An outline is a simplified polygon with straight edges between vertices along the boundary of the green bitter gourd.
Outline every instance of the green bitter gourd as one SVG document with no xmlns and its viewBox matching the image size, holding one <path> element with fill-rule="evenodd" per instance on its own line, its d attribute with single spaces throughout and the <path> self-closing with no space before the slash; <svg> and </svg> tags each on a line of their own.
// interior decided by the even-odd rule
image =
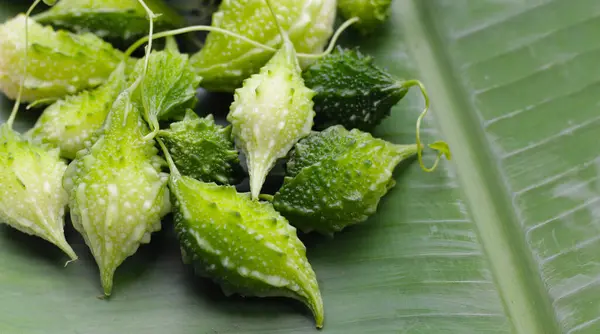
<svg viewBox="0 0 600 334">
<path fill-rule="evenodd" d="M 283 46 L 263 68 L 258 73 L 245 80 L 243 87 L 236 90 L 234 100 L 230 108 L 230 112 L 227 118 L 233 126 L 233 133 L 237 146 L 242 150 L 246 157 L 250 178 L 250 185 L 253 198 L 257 198 L 267 175 L 279 158 L 283 158 L 298 140 L 309 134 L 312 127 L 314 114 L 312 98 L 315 94 L 304 85 L 295 51 L 291 42 L 286 39 Z"/>
<path fill-rule="evenodd" d="M 242 181 L 244 175 L 239 158 L 238 153 L 235 149 L 231 133 L 231 126 L 223 127 L 215 124 L 212 114 L 202 119 L 189 109 L 183 121 L 172 123 L 168 129 L 158 131 L 158 137 L 162 139 L 174 161 L 177 168 L 184 175 L 206 182 L 213 182 L 226 185 L 233 185 Z"/>
<path fill-rule="evenodd" d="M 77 35 L 61 30 L 55 31 L 50 27 L 43 26 L 31 19 L 28 20 L 29 40 L 27 47 L 23 42 L 25 38 L 25 15 L 21 14 L 0 25 L 0 91 L 13 99 L 17 96 L 22 79 L 24 79 L 22 97 L 22 101 L 32 102 L 37 100 L 53 98 L 58 99 L 85 89 L 92 88 L 104 83 L 117 66 L 123 59 L 123 54 L 98 37 L 92 34 Z M 25 60 L 29 63 L 26 77 L 23 72 Z M 27 61 L 23 56 L 26 47 L 28 51 Z"/>
<path fill-rule="evenodd" d="M 192 64 L 196 67 L 203 78 L 202 86 L 210 90 L 219 91 L 232 91 L 241 86 L 244 79 L 258 72 L 262 66 L 266 64 L 272 56 L 272 52 L 248 43 L 232 36 L 211 32 L 207 37 L 204 47 L 190 59 Z M 282 0 L 273 3 L 273 9 L 277 16 L 279 22 L 288 35 L 297 51 L 303 53 L 316 53 L 321 51 L 332 33 L 336 10 L 336 0 Z M 276 48 L 283 41 L 277 26 L 263 0 L 239 0 L 237 1 L 222 1 L 218 11 L 213 16 L 212 25 L 243 35 L 256 41 Z"/>
<path fill-rule="evenodd" d="M 199 275 L 208 277 L 220 284 L 226 295 L 236 293 L 246 296 L 271 297 L 279 296 L 297 299 L 307 305 L 313 313 L 317 327 L 323 327 L 324 315 L 323 303 L 315 273 L 306 257 L 306 248 L 298 238 L 294 227 L 290 226 L 286 219 L 274 210 L 271 204 L 252 200 L 249 194 L 239 194 L 233 186 L 220 186 L 213 183 L 206 183 L 179 174 L 173 165 L 169 184 L 173 199 L 175 228 L 180 242 L 183 261 L 193 265 Z"/>
<path fill-rule="evenodd" d="M 161 229 L 161 218 L 170 210 L 169 194 L 166 188 L 168 176 L 160 171 L 165 162 L 158 156 L 153 140 L 146 140 L 145 137 L 149 131 L 136 104 L 131 102 L 131 87 L 122 92 L 115 101 L 108 116 L 100 137 L 91 147 L 79 152 L 76 159 L 69 165 L 64 178 L 64 186 L 70 195 L 69 204 L 74 227 L 81 233 L 90 249 L 99 267 L 101 280 L 105 295 L 109 296 L 112 290 L 114 272 L 125 259 L 136 252 L 141 243 L 150 243 L 151 233 Z"/>
<path fill-rule="evenodd" d="M 124 71 L 124 66 L 119 66 L 111 75 L 107 82 L 96 89 L 84 91 L 76 95 L 67 97 L 54 103 L 46 108 L 32 129 L 27 132 L 27 136 L 39 143 L 60 149 L 61 156 L 68 159 L 74 159 L 77 152 L 91 145 L 94 141 L 106 118 L 115 99 L 124 87 L 126 77 Z"/>
<path fill-rule="evenodd" d="M 364 221 L 371 215 L 375 213 L 380 200 L 395 184 L 392 173 L 395 168 L 401 161 L 417 154 L 417 145 L 397 145 L 373 137 L 356 129 L 349 131 L 341 126 L 335 126 L 318 133 L 314 133 L 297 144 L 287 165 L 287 176 L 282 187 L 273 198 L 274 207 L 286 217 L 292 224 L 305 232 L 315 231 L 325 234 L 330 234 L 340 231 L 346 227 Z"/>
<path fill-rule="evenodd" d="M 137 0 L 61 0 L 51 8 L 32 17 L 37 21 L 43 24 L 51 25 L 57 28 L 69 30 L 79 33 L 92 33 L 102 38 L 112 41 L 129 41 L 148 33 L 148 26 L 147 15 L 144 9 Z M 145 0 L 146 5 L 155 13 L 160 14 L 155 20 L 156 30 L 164 30 L 181 26 L 184 22 L 182 17 L 161 0 Z"/>
<path fill-rule="evenodd" d="M 340 124 L 349 129 L 355 128 L 365 131 L 370 131 L 384 119 L 390 115 L 391 110 L 406 94 L 411 86 L 412 81 L 402 81 L 374 65 L 373 57 L 365 56 L 357 50 L 346 50 L 338 47 L 334 53 L 325 56 L 314 63 L 303 72 L 303 77 L 307 86 L 316 93 L 313 99 L 315 106 L 315 129 L 323 130 L 331 126 Z"/>
<path fill-rule="evenodd" d="M 359 22 L 354 26 L 358 31 L 364 35 L 367 35 L 373 33 L 377 27 L 381 25 L 389 16 L 390 8 L 392 0 L 338 0 L 338 7 L 342 16 L 346 18 L 359 17 Z"/>
</svg>

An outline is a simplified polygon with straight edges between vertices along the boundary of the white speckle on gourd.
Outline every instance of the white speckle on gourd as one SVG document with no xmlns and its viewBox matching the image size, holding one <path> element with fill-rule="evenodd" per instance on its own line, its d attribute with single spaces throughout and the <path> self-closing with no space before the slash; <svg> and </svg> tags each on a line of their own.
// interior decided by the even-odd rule
<svg viewBox="0 0 600 334">
<path fill-rule="evenodd" d="M 0 128 L 0 221 L 22 232 L 40 237 L 56 245 L 73 259 L 77 257 L 65 239 L 64 232 L 64 217 L 65 209 L 68 199 L 67 194 L 62 187 L 62 179 L 67 165 L 59 158 L 57 150 L 47 150 L 28 141 L 12 129 L 6 122 Z"/>
<path fill-rule="evenodd" d="M 257 199 L 267 174 L 273 167 L 278 159 L 283 158 L 297 141 L 310 133 L 314 115 L 312 98 L 315 92 L 305 87 L 301 74 L 299 65 L 293 45 L 287 40 L 283 46 L 259 72 L 246 80 L 242 88 L 236 89 L 234 101 L 227 119 L 232 123 L 234 137 L 237 145 L 243 152 L 246 157 L 250 176 L 250 186 L 253 199 Z"/>
<path fill-rule="evenodd" d="M 187 177 L 172 175 L 170 182 L 172 193 L 177 199 L 174 214 L 175 227 L 186 259 L 192 258 L 196 267 L 222 285 L 224 291 L 228 294 L 237 292 L 245 296 L 283 296 L 296 298 L 307 304 L 312 310 L 319 326 L 323 320 L 323 306 L 315 275 L 305 255 L 305 248 L 285 219 L 278 214 L 270 204 L 254 201 L 246 194 L 237 193 L 235 188 L 206 183 Z"/>
<path fill-rule="evenodd" d="M 209 33 L 205 45 L 200 52 L 194 55 L 191 60 L 204 78 L 204 86 L 209 89 L 224 91 L 232 91 L 240 86 L 243 80 L 253 74 L 257 73 L 262 66 L 267 63 L 272 53 L 267 50 L 253 46 L 237 38 L 217 33 Z M 336 0 L 280 0 L 272 3 L 273 8 L 282 27 L 287 33 L 298 52 L 309 53 L 321 52 L 333 31 L 333 25 L 336 14 Z M 235 1 L 222 1 L 218 12 L 213 15 L 213 25 L 239 34 L 273 47 L 278 47 L 282 40 L 277 27 L 269 10 L 265 4 L 264 0 L 239 0 Z M 304 66 L 310 61 L 303 61 Z"/>
<path fill-rule="evenodd" d="M 103 128 L 101 138 L 91 147 L 80 155 L 70 164 L 65 177 L 64 187 L 71 193 L 70 204 L 74 227 L 82 234 L 100 269 L 102 283 L 106 295 L 110 295 L 112 288 L 112 279 L 115 269 L 128 257 L 135 253 L 141 243 L 149 243 L 152 232 L 161 228 L 160 221 L 169 206 L 166 185 L 167 177 L 152 165 L 158 153 L 152 141 L 147 141 L 143 139 L 149 130 L 140 122 L 141 116 L 137 108 L 131 104 L 127 90 L 117 98 Z"/>
<path fill-rule="evenodd" d="M 41 25 L 32 19 L 28 19 L 29 32 L 28 75 L 24 80 L 22 100 L 28 102 L 46 98 L 60 98 L 68 94 L 72 94 L 78 91 L 96 86 L 105 81 L 123 58 L 122 53 L 115 49 L 109 44 L 93 34 L 85 34 L 77 35 L 64 31 L 55 31 L 50 27 Z M 25 47 L 24 36 L 25 15 L 21 14 L 0 25 L 0 90 L 11 98 L 15 98 L 17 94 L 23 74 L 23 55 Z"/>
</svg>

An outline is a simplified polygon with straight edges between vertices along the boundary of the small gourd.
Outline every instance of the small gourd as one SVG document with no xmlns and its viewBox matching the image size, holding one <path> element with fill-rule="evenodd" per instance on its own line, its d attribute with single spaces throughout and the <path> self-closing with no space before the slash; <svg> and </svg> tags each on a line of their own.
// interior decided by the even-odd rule
<svg viewBox="0 0 600 334">
<path fill-rule="evenodd" d="M 51 25 L 57 28 L 69 30 L 79 33 L 92 33 L 102 38 L 112 41 L 128 41 L 148 33 L 148 27 L 147 14 L 138 0 L 61 0 L 51 8 L 32 17 L 37 21 L 43 24 Z M 160 14 L 155 21 L 156 30 L 162 30 L 179 27 L 184 23 L 182 18 L 162 0 L 144 0 L 145 4 L 155 13 Z"/>
<path fill-rule="evenodd" d="M 367 35 L 373 33 L 377 27 L 381 25 L 389 17 L 390 7 L 393 0 L 338 0 L 338 7 L 342 16 L 346 18 L 358 17 L 359 20 L 355 27 L 358 31 L 364 35 Z"/>
<path fill-rule="evenodd" d="M 64 230 L 64 218 L 65 210 L 68 200 L 67 194 L 62 187 L 62 179 L 67 165 L 59 156 L 59 150 L 47 150 L 30 142 L 12 129 L 12 124 L 8 122 L 0 126 L 0 188 L 2 192 L 0 199 L 0 221 L 22 232 L 42 238 L 54 244 L 66 253 L 73 260 L 78 258 L 65 239 Z"/>
<path fill-rule="evenodd" d="M 339 124 L 349 129 L 355 128 L 365 131 L 370 131 L 391 113 L 391 109 L 405 96 L 409 88 L 413 85 L 413 81 L 401 81 L 375 65 L 372 57 L 366 56 L 356 50 L 341 49 L 339 46 L 335 52 L 320 59 L 305 70 L 303 76 L 306 85 L 316 93 L 313 99 L 315 106 L 315 129 L 323 130 L 331 126 Z"/>
<path fill-rule="evenodd" d="M 258 72 L 269 60 L 272 56 L 272 52 L 248 43 L 235 37 L 214 32 L 210 32 L 207 37 L 204 47 L 190 59 L 203 78 L 202 86 L 208 90 L 230 92 L 241 86 L 244 79 Z M 318 53 L 322 50 L 332 33 L 336 10 L 336 0 L 280 0 L 273 3 L 273 9 L 281 26 L 286 32 L 298 52 L 305 53 Z M 235 1 L 223 1 L 218 10 L 213 16 L 212 25 L 245 36 L 258 42 L 273 47 L 279 46 L 283 40 L 280 35 L 279 29 L 272 17 L 264 0 L 239 0 Z"/>
<path fill-rule="evenodd" d="M 206 182 L 213 182 L 226 185 L 233 185 L 242 181 L 244 175 L 239 158 L 238 153 L 235 149 L 231 133 L 231 126 L 223 127 L 215 124 L 212 114 L 202 119 L 189 109 L 184 119 L 179 122 L 172 123 L 168 129 L 158 131 L 158 137 L 162 139 L 174 161 L 177 168 L 182 174 Z"/>
<path fill-rule="evenodd" d="M 314 92 L 307 88 L 304 83 L 294 47 L 289 40 L 285 38 L 283 46 L 263 68 L 256 74 L 245 80 L 243 87 L 236 90 L 227 120 L 231 122 L 236 145 L 242 150 L 246 157 L 250 178 L 250 186 L 253 199 L 257 199 L 266 177 L 278 159 L 285 157 L 296 142 L 310 133 L 313 123 L 314 112 L 312 99 Z"/>
<path fill-rule="evenodd" d="M 55 31 L 50 27 L 45 27 L 31 19 L 28 19 L 29 40 L 32 42 L 27 45 L 28 56 L 27 60 L 23 57 L 26 47 L 24 42 L 25 36 L 25 15 L 21 14 L 0 25 L 0 91 L 12 99 L 16 99 L 23 78 L 22 101 L 30 102 L 45 99 L 59 99 L 67 95 L 74 94 L 82 90 L 95 87 L 105 82 L 117 66 L 123 59 L 123 54 L 98 37 L 92 34 L 77 35 L 61 30 Z M 24 75 L 24 61 L 28 61 L 27 76 Z"/>
<path fill-rule="evenodd" d="M 46 108 L 32 129 L 28 131 L 27 136 L 39 143 L 60 149 L 61 156 L 68 159 L 74 159 L 77 152 L 91 145 L 96 137 L 96 133 L 101 129 L 104 122 L 116 97 L 124 87 L 126 79 L 123 66 L 119 66 L 113 73 L 106 83 L 95 89 L 85 91 L 58 101 Z"/>
<path fill-rule="evenodd" d="M 151 233 L 161 229 L 161 219 L 170 209 L 169 194 L 166 187 L 168 175 L 160 171 L 165 162 L 159 157 L 153 141 L 144 139 L 149 131 L 141 115 L 140 109 L 131 101 L 131 86 L 121 93 L 113 104 L 99 139 L 89 148 L 79 152 L 76 159 L 69 165 L 64 180 L 64 186 L 69 194 L 69 206 L 74 227 L 82 234 L 96 261 L 100 270 L 101 281 L 105 296 L 111 295 L 114 272 L 125 259 L 136 252 L 140 244 L 150 242 Z"/>
<path fill-rule="evenodd" d="M 324 315 L 323 303 L 315 273 L 306 257 L 306 248 L 298 238 L 295 229 L 269 203 L 254 201 L 249 194 L 239 194 L 233 186 L 220 186 L 213 183 L 205 183 L 189 177 L 179 175 L 176 168 L 172 167 L 169 185 L 173 196 L 175 229 L 179 238 L 184 262 L 192 264 L 199 275 L 211 278 L 221 286 L 226 295 L 237 293 L 246 296 L 269 297 L 285 297 L 297 299 L 307 305 L 313 313 L 317 327 L 323 327 Z"/>
<path fill-rule="evenodd" d="M 349 131 L 341 126 L 335 126 L 318 133 L 314 133 L 299 142 L 291 155 L 287 168 L 288 174 L 281 189 L 273 197 L 273 206 L 295 226 L 305 232 L 315 231 L 325 234 L 332 234 L 352 225 L 362 222 L 376 212 L 380 199 L 396 184 L 391 173 L 401 161 L 417 154 L 417 145 L 397 145 L 371 136 L 356 129 Z"/>
</svg>

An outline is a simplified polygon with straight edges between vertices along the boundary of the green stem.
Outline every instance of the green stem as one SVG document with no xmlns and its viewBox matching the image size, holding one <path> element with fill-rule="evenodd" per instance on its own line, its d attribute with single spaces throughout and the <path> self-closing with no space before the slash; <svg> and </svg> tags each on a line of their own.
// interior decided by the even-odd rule
<svg viewBox="0 0 600 334">
<path fill-rule="evenodd" d="M 407 89 L 416 86 L 420 89 L 422 95 L 425 102 L 425 106 L 422 112 L 419 116 L 416 123 L 416 136 L 417 154 L 419 163 L 422 169 L 427 172 L 433 172 L 437 167 L 443 155 L 446 154 L 449 158 L 449 151 L 440 149 L 436 146 L 431 145 L 430 147 L 437 150 L 438 152 L 436 159 L 432 167 L 429 168 L 425 166 L 422 158 L 423 152 L 423 146 L 421 142 L 420 131 L 421 124 L 423 119 L 426 115 L 430 107 L 430 100 L 426 90 L 423 84 L 418 80 L 410 80 L 403 82 L 402 86 Z"/>
<path fill-rule="evenodd" d="M 27 75 L 28 69 L 28 23 L 29 17 L 31 13 L 35 8 L 42 0 L 35 0 L 33 4 L 30 6 L 25 15 L 25 44 L 24 55 L 23 62 L 24 60 L 23 70 L 23 74 L 20 80 L 20 84 L 16 100 L 8 120 L 7 121 L 8 126 L 12 129 L 22 98 L 23 89 Z"/>
<path fill-rule="evenodd" d="M 196 25 L 177 29 L 160 32 L 153 35 L 151 39 L 156 39 L 170 36 L 174 36 L 191 32 L 204 31 L 214 32 L 218 32 L 232 37 L 240 39 L 244 41 L 257 47 L 265 49 L 269 51 L 276 52 L 276 49 L 265 45 L 238 34 L 231 32 L 227 30 L 216 27 L 201 25 Z M 125 52 L 125 56 L 128 57 L 138 48 L 145 43 L 149 41 L 149 39 L 147 36 L 140 39 L 130 46 Z"/>
<path fill-rule="evenodd" d="M 142 77 L 145 77 L 147 70 L 149 62 L 149 57 L 152 47 L 152 41 L 154 22 L 153 22 L 156 17 L 156 16 L 150 8 L 145 4 L 144 0 L 137 0 L 147 13 L 149 21 L 149 30 L 148 39 L 149 39 L 146 51 L 144 66 L 143 72 L 142 73 Z"/>
<path fill-rule="evenodd" d="M 216 32 L 236 38 L 246 42 L 254 46 L 270 52 L 276 52 L 277 49 L 267 45 L 263 44 L 241 35 L 222 28 L 202 25 L 196 25 L 183 28 L 165 31 L 152 35 L 152 39 L 155 39 L 178 35 L 187 33 L 201 31 Z M 341 34 L 351 25 L 359 21 L 359 19 L 355 17 L 344 22 L 336 31 L 331 39 L 327 49 L 323 52 L 319 54 L 312 54 L 298 53 L 296 57 L 303 58 L 320 58 L 330 54 L 333 50 Z M 124 54 L 126 58 L 131 56 L 132 53 L 143 44 L 149 41 L 149 37 L 147 36 L 138 40 L 127 49 Z"/>
<path fill-rule="evenodd" d="M 171 173 L 178 177 L 182 176 L 181 175 L 176 166 L 167 148 L 164 144 L 162 140 L 163 139 L 157 138 L 156 140 L 161 148 L 166 159 Z"/>
<path fill-rule="evenodd" d="M 45 98 L 37 100 L 27 105 L 26 108 L 28 110 L 32 108 L 35 108 L 42 105 L 48 105 L 53 103 L 60 99 L 59 98 L 53 97 L 49 98 Z"/>
<path fill-rule="evenodd" d="M 359 18 L 355 17 L 347 20 L 337 29 L 332 38 L 326 50 L 319 54 L 311 54 L 297 53 L 297 57 L 301 58 L 314 59 L 318 59 L 328 55 L 332 52 L 334 48 L 337 41 L 343 32 L 350 26 L 355 23 L 359 21 Z"/>
<path fill-rule="evenodd" d="M 142 5 L 148 16 L 149 20 L 149 26 L 148 43 L 146 47 L 146 52 L 144 62 L 144 66 L 141 77 L 142 95 L 145 91 L 145 79 L 147 71 L 149 64 L 149 60 L 150 54 L 152 50 L 152 41 L 154 20 L 156 16 L 143 0 L 137 0 Z M 150 139 L 152 139 L 156 134 L 158 130 L 158 125 L 156 120 L 150 118 L 149 106 L 146 100 L 142 98 L 143 108 L 144 106 L 144 111 L 151 127 L 152 131 L 150 135 L 152 135 Z"/>
<path fill-rule="evenodd" d="M 260 194 L 258 197 L 259 199 L 270 202 L 273 202 L 274 198 L 274 196 L 273 195 L 265 194 Z"/>
<path fill-rule="evenodd" d="M 173 36 L 167 36 L 166 38 L 165 49 L 170 51 L 174 53 L 178 53 L 179 51 L 179 47 L 177 43 L 177 42 Z"/>
<path fill-rule="evenodd" d="M 270 1 L 269 0 L 265 0 L 267 6 L 275 22 L 283 41 L 285 42 L 289 42 L 289 38 L 287 34 L 281 26 L 277 17 L 272 6 Z"/>
<path fill-rule="evenodd" d="M 143 138 L 144 141 L 148 141 L 154 139 L 160 130 L 158 122 L 155 117 L 150 120 L 150 118 L 148 121 L 151 125 L 152 131 L 145 136 Z M 147 114 L 147 117 L 149 117 L 149 113 L 145 113 Z"/>
</svg>

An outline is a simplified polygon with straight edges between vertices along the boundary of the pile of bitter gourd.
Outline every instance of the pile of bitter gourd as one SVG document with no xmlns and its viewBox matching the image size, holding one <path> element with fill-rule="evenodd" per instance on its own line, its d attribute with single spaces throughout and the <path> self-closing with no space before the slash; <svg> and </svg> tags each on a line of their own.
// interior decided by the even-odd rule
<svg viewBox="0 0 600 334">
<path fill-rule="evenodd" d="M 219 282 L 225 292 L 253 296 L 284 296 L 298 299 L 312 309 L 318 328 L 324 324 L 323 304 L 316 277 L 295 229 L 330 234 L 365 220 L 376 211 L 379 201 L 395 183 L 391 174 L 400 161 L 417 154 L 421 163 L 422 143 L 398 145 L 373 137 L 369 132 L 384 119 L 412 86 L 419 86 L 429 104 L 423 86 L 416 80 L 401 81 L 375 66 L 372 59 L 354 50 L 334 48 L 333 30 L 337 8 L 346 21 L 336 35 L 351 24 L 365 35 L 373 31 L 386 17 L 391 1 L 299 0 L 224 0 L 212 17 L 212 26 L 183 26 L 184 20 L 162 0 L 63 0 L 31 16 L 37 0 L 30 10 L 0 25 L 0 91 L 17 102 L 9 119 L 0 128 L 0 220 L 23 232 L 40 237 L 58 246 L 73 260 L 78 258 L 64 237 L 64 217 L 67 206 L 75 229 L 82 235 L 98 265 L 105 295 L 110 296 L 115 270 L 144 243 L 150 242 L 152 233 L 161 229 L 161 219 L 172 211 L 184 262 L 194 265 L 198 273 Z M 234 92 L 226 127 L 216 124 L 212 116 L 200 117 L 194 111 L 199 86 L 209 91 Z M 12 129 L 20 102 L 30 102 L 32 107 L 46 106 L 35 126 L 23 135 Z M 182 54 L 173 36 L 194 31 L 209 31 L 203 46 L 195 55 Z M 261 187 L 278 160 L 286 158 L 286 175 L 282 187 L 273 195 L 261 194 Z M 239 193 L 234 186 L 246 178 L 247 169 L 251 193 Z M 450 153 L 444 141 L 428 145 L 439 152 L 437 158 Z M 146 53 L 140 58 L 132 57 L 138 47 L 146 44 Z M 152 47 L 152 41 L 161 38 L 161 48 Z M 238 150 L 243 154 L 247 168 L 242 167 Z M 114 46 L 129 46 L 124 52 Z"/>
</svg>

